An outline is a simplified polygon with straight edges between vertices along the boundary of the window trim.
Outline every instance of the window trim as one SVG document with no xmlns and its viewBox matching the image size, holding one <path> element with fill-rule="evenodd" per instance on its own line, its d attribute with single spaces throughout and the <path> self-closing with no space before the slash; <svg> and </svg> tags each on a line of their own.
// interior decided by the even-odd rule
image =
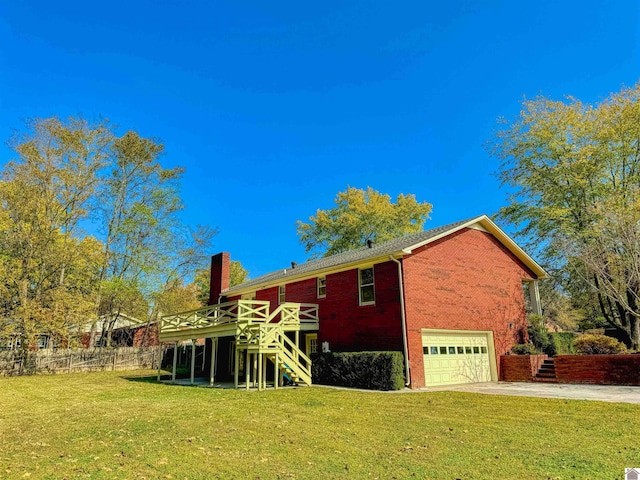
<svg viewBox="0 0 640 480">
<path fill-rule="evenodd" d="M 278 305 L 283 305 L 281 304 L 286 303 L 286 285 L 279 285 L 278 288 Z"/>
<path fill-rule="evenodd" d="M 358 285 L 359 305 L 364 306 L 375 305 L 375 271 L 373 266 L 369 266 L 371 267 L 358 268 Z M 373 300 L 371 301 L 363 302 L 362 297 L 362 288 L 370 286 L 373 288 Z M 369 268 L 372 272 L 372 282 L 367 284 L 362 285 L 362 277 L 361 272 L 365 270 L 369 270 Z"/>
<path fill-rule="evenodd" d="M 305 340 L 305 353 L 309 356 L 314 353 L 318 353 L 318 346 L 319 348 L 318 339 L 318 334 L 316 333 L 310 333 L 306 335 Z M 312 347 L 313 345 L 313 341 L 315 341 L 315 351 Z"/>
<path fill-rule="evenodd" d="M 316 292 L 317 298 L 326 298 L 326 276 L 321 276 L 316 278 Z M 324 292 L 323 294 L 319 293 L 321 288 L 324 288 Z M 321 281 L 324 281 L 323 285 L 321 285 Z"/>
</svg>

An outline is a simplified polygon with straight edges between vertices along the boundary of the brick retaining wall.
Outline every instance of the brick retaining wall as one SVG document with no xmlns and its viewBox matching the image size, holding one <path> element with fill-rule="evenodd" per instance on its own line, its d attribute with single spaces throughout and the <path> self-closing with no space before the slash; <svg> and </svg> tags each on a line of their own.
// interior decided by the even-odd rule
<svg viewBox="0 0 640 480">
<path fill-rule="evenodd" d="M 557 381 L 561 383 L 575 383 L 621 385 L 640 385 L 640 355 L 560 355 L 554 357 Z"/>
<path fill-rule="evenodd" d="M 640 385 L 640 355 L 559 355 L 554 357 L 556 378 L 558 383 L 577 384 L 632 385 Z M 500 380 L 513 382 L 522 381 L 532 381 L 547 355 L 506 355 L 500 357 L 501 371 Z"/>
<path fill-rule="evenodd" d="M 543 354 L 541 355 L 504 355 L 500 357 L 500 381 L 522 382 L 532 381 L 543 362 L 548 356 Z"/>
</svg>

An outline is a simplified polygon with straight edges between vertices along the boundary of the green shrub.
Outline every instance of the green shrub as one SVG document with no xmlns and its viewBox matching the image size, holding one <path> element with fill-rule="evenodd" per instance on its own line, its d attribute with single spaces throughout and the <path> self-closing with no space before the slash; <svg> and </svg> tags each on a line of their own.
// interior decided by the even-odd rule
<svg viewBox="0 0 640 480">
<path fill-rule="evenodd" d="M 575 339 L 574 346 L 576 352 L 582 354 L 614 354 L 626 352 L 626 346 L 614 338 L 602 335 L 591 335 L 585 334 Z"/>
<path fill-rule="evenodd" d="M 314 383 L 377 390 L 398 390 L 404 388 L 405 383 L 404 374 L 404 364 L 403 355 L 399 352 L 387 351 L 383 352 L 326 353 L 314 355 L 312 365 L 312 377 Z"/>
<path fill-rule="evenodd" d="M 529 323 L 528 330 L 528 334 L 530 342 L 533 343 L 538 350 L 550 356 L 556 355 L 556 346 L 551 340 L 551 338 L 545 326 L 543 317 L 539 315 L 529 315 L 528 321 Z"/>
<path fill-rule="evenodd" d="M 517 355 L 535 355 L 541 352 L 531 343 L 526 344 L 517 344 L 512 347 L 511 352 Z"/>
<path fill-rule="evenodd" d="M 574 354 L 575 350 L 573 345 L 576 335 L 572 332 L 551 332 L 549 334 L 550 342 L 553 346 L 553 350 L 555 351 L 554 355 L 565 354 Z"/>
</svg>

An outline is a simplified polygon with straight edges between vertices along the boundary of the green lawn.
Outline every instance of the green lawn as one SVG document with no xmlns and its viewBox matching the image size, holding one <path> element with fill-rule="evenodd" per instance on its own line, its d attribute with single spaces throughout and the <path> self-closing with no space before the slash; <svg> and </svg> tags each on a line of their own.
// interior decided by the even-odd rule
<svg viewBox="0 0 640 480">
<path fill-rule="evenodd" d="M 159 384 L 134 378 L 154 373 L 148 372 L 117 372 L 0 379 L 0 478 L 169 478 L 304 479 L 308 478 L 567 479 L 622 479 L 625 467 L 640 466 L 640 405 L 481 395 L 451 392 L 398 394 L 342 391 L 318 387 L 255 392 L 184 387 Z"/>
</svg>

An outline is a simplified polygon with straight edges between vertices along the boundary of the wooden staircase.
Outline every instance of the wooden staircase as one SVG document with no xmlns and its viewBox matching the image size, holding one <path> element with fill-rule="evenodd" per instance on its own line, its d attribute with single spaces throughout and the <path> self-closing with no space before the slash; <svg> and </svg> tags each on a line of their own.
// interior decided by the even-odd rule
<svg viewBox="0 0 640 480">
<path fill-rule="evenodd" d="M 311 359 L 293 342 L 287 336 L 284 330 L 285 325 L 277 323 L 249 325 L 236 338 L 238 350 L 246 350 L 249 355 L 263 355 L 277 367 L 281 376 L 285 375 L 295 383 L 302 384 L 309 386 L 312 384 L 311 375 Z M 280 381 L 275 378 L 275 382 Z"/>
<path fill-rule="evenodd" d="M 539 369 L 534 378 L 534 381 L 540 382 L 555 383 L 557 382 L 554 362 L 553 357 L 549 359 L 545 359 Z"/>
<path fill-rule="evenodd" d="M 248 390 L 251 383 L 260 390 L 266 388 L 267 370 L 270 362 L 273 372 L 275 389 L 282 384 L 285 375 L 295 383 L 307 385 L 311 385 L 311 360 L 299 349 L 300 332 L 317 332 L 319 328 L 318 304 L 285 302 L 270 312 L 271 302 L 262 300 L 244 300 L 240 299 L 164 316 L 161 319 L 159 338 L 161 342 L 170 342 L 177 346 L 180 341 L 190 340 L 193 348 L 196 339 L 212 339 L 210 345 L 211 365 L 209 377 L 210 384 L 214 383 L 217 349 L 217 339 L 224 337 L 233 337 L 235 346 L 233 363 L 234 385 L 238 389 L 241 363 L 244 359 L 245 386 Z M 191 383 L 194 382 L 195 361 L 191 363 Z M 174 382 L 177 366 L 174 360 L 172 374 Z"/>
</svg>

